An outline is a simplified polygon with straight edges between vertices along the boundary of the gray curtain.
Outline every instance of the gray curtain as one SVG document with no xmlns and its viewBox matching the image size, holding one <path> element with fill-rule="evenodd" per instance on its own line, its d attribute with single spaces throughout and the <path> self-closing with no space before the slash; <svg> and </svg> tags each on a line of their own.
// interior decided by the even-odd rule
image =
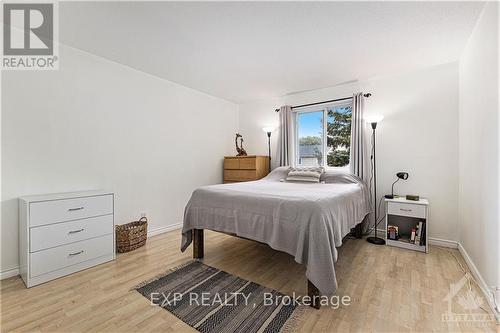
<svg viewBox="0 0 500 333">
<path fill-rule="evenodd" d="M 277 150 L 279 159 L 279 166 L 288 166 L 293 164 L 294 158 L 294 122 L 293 117 L 292 110 L 291 106 L 281 106 L 279 113 L 279 125 L 278 148 Z"/>
<path fill-rule="evenodd" d="M 353 98 L 351 130 L 350 161 L 350 169 L 351 173 L 361 178 L 367 183 L 369 182 L 369 165 L 370 163 L 368 154 L 369 152 L 367 141 L 366 128 L 366 123 L 364 119 L 364 100 L 363 93 L 354 93 Z"/>
</svg>

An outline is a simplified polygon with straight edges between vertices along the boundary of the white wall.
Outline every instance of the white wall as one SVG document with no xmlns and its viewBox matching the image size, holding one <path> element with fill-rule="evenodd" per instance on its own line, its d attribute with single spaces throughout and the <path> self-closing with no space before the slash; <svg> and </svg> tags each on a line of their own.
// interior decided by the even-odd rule
<svg viewBox="0 0 500 333">
<path fill-rule="evenodd" d="M 282 98 L 267 99 L 269 100 L 256 101 L 251 103 L 239 105 L 239 118 L 240 132 L 243 136 L 245 149 L 249 155 L 261 155 L 268 156 L 268 138 L 266 133 L 262 131 L 262 128 L 267 127 L 273 127 L 277 129 L 279 125 L 278 113 L 272 111 L 284 103 Z M 272 154 L 271 164 L 275 167 L 278 160 L 276 156 L 276 151 L 278 136 L 278 132 L 276 129 L 271 136 L 271 156 Z"/>
<path fill-rule="evenodd" d="M 16 198 L 22 195 L 103 188 L 116 191 L 116 223 L 121 224 L 140 217 L 140 212 L 146 212 L 150 220 L 150 229 L 162 228 L 182 222 L 184 207 L 193 189 L 199 185 L 218 183 L 222 180 L 222 157 L 233 152 L 233 141 L 238 122 L 237 105 L 71 48 L 60 46 L 60 71 L 45 71 L 4 72 L 2 80 L 2 201 L 1 242 L 1 272 L 18 266 L 18 218 Z"/>
<path fill-rule="evenodd" d="M 278 123 L 278 116 L 273 110 L 281 103 L 295 105 L 349 96 L 358 91 L 369 92 L 373 94 L 366 102 L 366 112 L 386 116 L 377 129 L 377 159 L 378 193 L 382 194 L 389 193 L 397 171 L 407 171 L 411 175 L 406 182 L 400 181 L 396 186 L 397 194 L 418 194 L 431 200 L 429 237 L 455 241 L 459 238 L 457 230 L 458 224 L 458 123 L 458 63 L 451 63 L 414 72 L 380 78 L 285 96 L 281 99 L 257 102 L 240 106 L 240 131 L 244 136 L 252 139 L 257 145 L 252 148 L 252 152 L 266 154 L 265 137 L 260 128 L 263 123 Z M 276 151 L 276 145 L 272 148 Z"/>
<path fill-rule="evenodd" d="M 479 271 L 487 286 L 500 286 L 500 199 L 499 190 L 500 186 L 499 171 L 500 146 L 499 141 L 500 120 L 499 113 L 499 3 L 490 1 L 486 5 L 460 60 L 459 119 L 459 204 L 460 242 Z"/>
</svg>

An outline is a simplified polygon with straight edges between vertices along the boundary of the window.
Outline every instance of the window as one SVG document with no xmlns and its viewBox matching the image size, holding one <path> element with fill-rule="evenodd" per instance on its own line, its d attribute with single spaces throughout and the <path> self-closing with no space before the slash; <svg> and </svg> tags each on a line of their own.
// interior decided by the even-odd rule
<svg viewBox="0 0 500 333">
<path fill-rule="evenodd" d="M 314 111 L 312 112 L 299 112 L 297 115 L 297 121 L 298 127 L 297 131 L 298 135 L 298 165 L 307 166 L 313 166 L 322 165 L 323 161 L 323 151 L 324 153 L 323 140 L 324 135 L 323 130 L 323 125 L 324 111 Z"/>
<path fill-rule="evenodd" d="M 296 111 L 296 119 L 297 165 L 302 166 L 314 166 L 345 167 L 349 165 L 350 143 L 352 108 L 351 101 L 342 103 L 333 104 L 322 107 L 304 109 Z M 324 125 L 326 122 L 326 129 Z"/>
</svg>

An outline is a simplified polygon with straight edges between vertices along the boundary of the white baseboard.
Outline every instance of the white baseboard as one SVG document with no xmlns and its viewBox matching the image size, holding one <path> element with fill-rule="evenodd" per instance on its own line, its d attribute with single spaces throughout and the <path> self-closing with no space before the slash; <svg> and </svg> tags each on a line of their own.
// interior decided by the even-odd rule
<svg viewBox="0 0 500 333">
<path fill-rule="evenodd" d="M 171 231 L 179 229 L 183 228 L 182 227 L 182 223 L 179 223 L 175 224 L 148 230 L 147 235 L 148 238 L 161 234 Z"/>
<path fill-rule="evenodd" d="M 382 238 L 384 238 L 386 233 L 386 230 L 384 229 L 377 228 L 377 237 Z M 366 236 L 373 236 L 375 235 L 374 230 L 373 230 Z"/>
<path fill-rule="evenodd" d="M 20 274 L 19 271 L 19 267 L 16 267 L 11 269 L 5 270 L 0 272 L 0 280 L 1 280 L 16 276 Z"/>
<path fill-rule="evenodd" d="M 458 245 L 458 249 L 465 261 L 475 279 L 484 295 L 492 311 L 495 316 L 498 323 L 500 323 L 500 312 L 496 311 L 493 298 L 490 287 L 486 283 L 482 277 L 479 271 L 475 265 L 465 249 L 460 242 Z"/>
<path fill-rule="evenodd" d="M 431 237 L 429 237 L 428 240 L 430 245 L 452 248 L 457 249 L 458 247 L 458 242 L 456 241 L 449 240 Z"/>
</svg>

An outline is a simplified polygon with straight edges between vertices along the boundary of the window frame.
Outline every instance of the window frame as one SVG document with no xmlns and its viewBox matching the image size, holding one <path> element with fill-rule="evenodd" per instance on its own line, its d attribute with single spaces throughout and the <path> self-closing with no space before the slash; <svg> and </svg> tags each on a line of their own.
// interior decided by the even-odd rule
<svg viewBox="0 0 500 333">
<path fill-rule="evenodd" d="M 295 153 L 294 161 L 296 166 L 300 166 L 299 161 L 299 114 L 308 113 L 319 112 L 323 112 L 323 126 L 322 133 L 323 131 L 322 142 L 322 162 L 321 166 L 325 168 L 337 169 L 341 169 L 348 168 L 350 164 L 350 159 L 348 164 L 341 167 L 327 166 L 327 150 L 328 146 L 327 141 L 328 112 L 328 109 L 333 107 L 350 106 L 352 111 L 353 99 L 348 99 L 350 100 L 346 100 L 328 103 L 298 108 L 293 110 L 294 127 Z M 352 117 L 351 119 L 351 127 L 352 125 Z"/>
</svg>

